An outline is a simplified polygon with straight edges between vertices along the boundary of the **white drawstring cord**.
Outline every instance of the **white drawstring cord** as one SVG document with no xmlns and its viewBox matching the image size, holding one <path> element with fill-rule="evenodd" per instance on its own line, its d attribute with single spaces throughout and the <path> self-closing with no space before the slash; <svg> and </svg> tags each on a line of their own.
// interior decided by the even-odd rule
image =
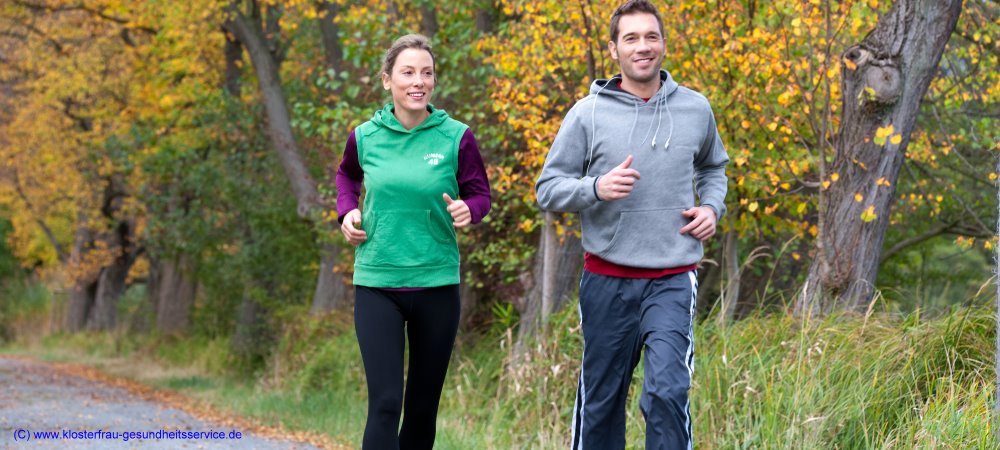
<svg viewBox="0 0 1000 450">
<path fill-rule="evenodd" d="M 670 130 L 667 138 L 663 148 L 666 150 L 668 147 L 674 131 L 674 122 L 670 108 L 666 98 L 665 97 L 660 99 L 663 103 L 663 105 L 666 110 L 668 114 L 668 119 L 670 122 Z M 656 138 L 658 134 L 659 127 L 659 123 L 661 119 L 658 119 L 657 129 L 657 133 L 654 133 L 654 135 L 651 147 L 655 148 L 656 142 Z M 662 113 L 661 116 L 662 119 Z"/>
<path fill-rule="evenodd" d="M 593 153 L 596 141 L 596 122 L 595 118 L 596 114 L 596 104 L 600 93 L 606 86 L 612 82 L 616 78 L 613 78 L 599 88 L 595 94 L 592 107 L 592 135 L 584 177 L 589 175 L 589 169 L 592 163 Z"/>
</svg>

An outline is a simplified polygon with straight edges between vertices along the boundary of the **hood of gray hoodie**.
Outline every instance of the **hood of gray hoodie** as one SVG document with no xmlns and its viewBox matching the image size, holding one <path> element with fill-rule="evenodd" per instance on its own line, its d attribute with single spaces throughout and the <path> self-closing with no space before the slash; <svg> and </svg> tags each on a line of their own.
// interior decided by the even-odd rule
<svg viewBox="0 0 1000 450">
<path fill-rule="evenodd" d="M 588 96 L 578 101 L 567 114 L 553 143 L 536 186 L 537 198 L 543 210 L 579 212 L 582 220 L 584 249 L 610 262 L 631 267 L 652 268 L 681 267 L 699 262 L 703 255 L 701 242 L 687 235 L 681 235 L 678 230 L 689 222 L 680 212 L 697 205 L 710 206 L 721 220 L 725 212 L 724 200 L 728 181 L 724 171 L 729 159 L 717 131 L 714 115 L 706 98 L 693 90 L 678 85 L 666 70 L 661 70 L 661 88 L 647 101 L 621 89 L 619 76 L 593 81 Z M 596 197 L 595 180 L 624 162 L 630 154 L 634 159 L 631 167 L 641 174 L 628 198 L 614 201 L 601 201 Z"/>
</svg>

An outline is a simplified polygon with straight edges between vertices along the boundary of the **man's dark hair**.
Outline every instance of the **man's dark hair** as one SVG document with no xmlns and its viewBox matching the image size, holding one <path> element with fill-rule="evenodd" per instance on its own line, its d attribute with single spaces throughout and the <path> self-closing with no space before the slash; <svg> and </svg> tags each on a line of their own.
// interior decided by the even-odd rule
<svg viewBox="0 0 1000 450">
<path fill-rule="evenodd" d="M 621 16 L 632 14 L 648 13 L 655 17 L 659 26 L 661 37 L 664 33 L 663 24 L 661 17 L 656 8 L 649 0 L 629 0 L 617 8 L 612 15 L 610 29 L 611 37 L 611 41 L 616 42 L 618 37 L 619 31 L 618 26 Z"/>
</svg>

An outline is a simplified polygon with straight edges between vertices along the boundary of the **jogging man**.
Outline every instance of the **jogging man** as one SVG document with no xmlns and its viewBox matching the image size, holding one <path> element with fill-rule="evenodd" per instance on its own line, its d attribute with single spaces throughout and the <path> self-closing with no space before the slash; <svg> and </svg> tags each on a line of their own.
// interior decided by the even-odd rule
<svg viewBox="0 0 1000 450">
<path fill-rule="evenodd" d="M 583 359 L 573 417 L 573 449 L 623 449 L 625 445 L 625 403 L 633 372 L 644 351 L 644 380 L 640 406 L 646 422 L 646 449 L 692 449 L 689 392 L 694 363 L 693 323 L 697 293 L 696 268 L 703 255 L 702 242 L 714 236 L 717 222 L 725 212 L 724 198 L 728 187 L 725 167 L 728 161 L 709 102 L 699 93 L 678 85 L 662 67 L 665 49 L 662 20 L 656 8 L 647 0 L 630 0 L 616 9 L 611 18 L 609 52 L 620 67 L 620 75 L 592 82 L 590 93 L 568 112 L 548 154 L 535 189 L 542 210 L 581 213 L 585 263 L 580 288 L 580 311 L 584 341 Z"/>
</svg>

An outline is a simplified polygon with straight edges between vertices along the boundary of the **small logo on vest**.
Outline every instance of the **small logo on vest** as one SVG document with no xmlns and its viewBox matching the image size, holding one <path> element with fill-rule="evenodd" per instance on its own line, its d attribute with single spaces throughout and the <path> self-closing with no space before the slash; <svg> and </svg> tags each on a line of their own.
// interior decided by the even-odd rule
<svg viewBox="0 0 1000 450">
<path fill-rule="evenodd" d="M 444 157 L 444 155 L 437 153 L 428 153 L 423 156 L 423 158 L 428 164 L 433 166 L 439 164 Z"/>
</svg>

